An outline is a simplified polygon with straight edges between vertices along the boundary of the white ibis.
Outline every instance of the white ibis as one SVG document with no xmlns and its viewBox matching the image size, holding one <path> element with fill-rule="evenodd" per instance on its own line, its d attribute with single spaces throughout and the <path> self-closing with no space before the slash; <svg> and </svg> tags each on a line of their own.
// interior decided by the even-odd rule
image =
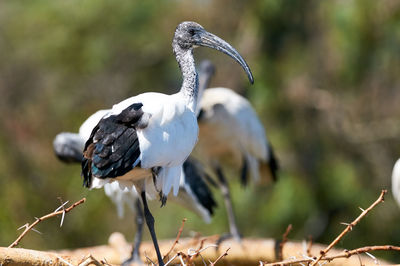
<svg viewBox="0 0 400 266">
<path fill-rule="evenodd" d="M 204 180 L 209 178 L 199 162 L 194 159 L 189 157 L 183 165 L 183 178 L 180 184 L 180 193 L 176 196 L 170 197 L 169 200 L 183 206 L 199 215 L 206 223 L 210 223 L 216 203 L 210 190 Z M 143 213 L 141 201 L 135 187 L 127 188 L 121 188 L 117 182 L 113 182 L 104 185 L 105 194 L 113 201 L 117 208 L 117 213 L 121 219 L 124 215 L 124 206 L 127 205 L 135 215 L 136 225 L 137 230 L 135 234 L 131 257 L 124 262 L 124 265 L 128 265 L 132 262 L 142 263 L 139 254 L 139 248 L 141 243 L 143 230 Z M 75 133 L 65 132 L 59 133 L 55 138 L 53 142 L 54 152 L 61 161 L 68 163 L 81 163 L 83 157 L 82 154 L 85 143 L 92 130 L 108 110 L 100 110 L 88 118 L 82 125 L 79 130 L 79 134 Z"/>
<path fill-rule="evenodd" d="M 398 159 L 395 164 L 393 169 L 392 176 L 392 193 L 398 205 L 400 206 L 400 159 Z"/>
<path fill-rule="evenodd" d="M 183 22 L 177 26 L 172 44 L 173 50 L 182 74 L 183 80 L 181 89 L 178 93 L 170 95 L 158 93 L 144 93 L 127 99 L 117 104 L 104 116 L 93 130 L 85 146 L 82 164 L 82 173 L 84 180 L 84 185 L 89 188 L 99 188 L 107 183 L 116 181 L 122 186 L 130 187 L 134 185 L 142 200 L 145 220 L 150 232 L 157 255 L 159 265 L 164 265 L 158 245 L 154 227 L 154 219 L 148 208 L 146 197 L 146 187 L 151 187 L 153 183 L 164 204 L 171 189 L 177 195 L 182 174 L 182 165 L 191 152 L 197 140 L 198 134 L 198 127 L 195 112 L 197 103 L 198 81 L 193 54 L 193 47 L 204 46 L 218 50 L 234 58 L 243 68 L 246 72 L 250 81 L 253 82 L 252 74 L 246 62 L 234 48 L 222 39 L 208 32 L 200 25 L 194 22 Z"/>
<path fill-rule="evenodd" d="M 199 95 L 203 95 L 199 100 L 198 112 L 199 136 L 199 140 L 192 155 L 197 158 L 202 162 L 211 166 L 218 178 L 220 188 L 222 192 L 227 211 L 231 236 L 240 242 L 240 235 L 236 223 L 231 200 L 228 184 L 223 171 L 223 167 L 228 167 L 231 169 L 236 169 L 241 168 L 241 181 L 243 185 L 247 184 L 249 175 L 254 183 L 258 183 L 271 177 L 276 181 L 278 164 L 271 146 L 268 141 L 264 128 L 256 113 L 247 99 L 227 88 L 207 88 L 212 75 L 214 74 L 214 68 L 210 61 L 203 61 L 199 68 Z"/>
</svg>

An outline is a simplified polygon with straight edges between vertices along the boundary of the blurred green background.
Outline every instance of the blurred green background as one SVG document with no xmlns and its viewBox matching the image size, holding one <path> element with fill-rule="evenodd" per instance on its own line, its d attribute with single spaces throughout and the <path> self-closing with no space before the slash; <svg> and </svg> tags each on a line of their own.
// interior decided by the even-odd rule
<svg viewBox="0 0 400 266">
<path fill-rule="evenodd" d="M 288 224 L 294 225 L 289 239 L 304 240 L 311 234 L 317 242 L 328 243 L 345 227 L 339 222 L 350 222 L 360 213 L 359 206 L 365 208 L 377 198 L 382 188 L 390 188 L 390 176 L 394 162 L 400 155 L 400 2 L 395 0 L 353 0 L 321 1 L 281 0 L 162 1 L 50 0 L 26 1 L 0 1 L 0 246 L 9 245 L 19 234 L 18 227 L 59 207 L 58 197 L 72 202 L 87 196 L 87 202 L 67 215 L 63 227 L 59 229 L 59 219 L 46 220 L 37 227 L 43 234 L 30 233 L 19 246 L 43 250 L 71 248 L 106 243 L 110 232 L 122 231 L 130 241 L 134 233 L 134 219 L 130 213 L 122 220 L 118 219 L 114 206 L 101 190 L 89 191 L 82 187 L 79 166 L 64 165 L 53 155 L 52 140 L 60 131 L 77 131 L 81 123 L 96 110 L 109 107 L 125 98 L 145 91 L 176 92 L 180 86 L 180 75 L 171 47 L 173 32 L 180 21 L 192 20 L 231 43 L 249 63 L 255 77 L 255 84 L 250 86 L 241 68 L 229 57 L 204 47 L 195 51 L 196 60 L 212 59 L 218 69 L 211 85 L 229 87 L 247 96 L 262 119 L 281 164 L 280 180 L 276 184 L 258 188 L 242 189 L 237 181 L 232 183 L 234 202 L 240 228 L 246 237 L 281 237 Z M 389 193 L 384 204 L 378 207 L 340 242 L 340 246 L 347 249 L 376 244 L 400 244 L 400 210 Z M 158 201 L 151 204 L 155 216 L 157 233 L 160 238 L 174 238 L 184 216 L 188 218 L 184 232 L 187 237 L 195 230 L 204 235 L 226 232 L 228 228 L 221 196 L 215 190 L 220 206 L 212 223 L 207 225 L 194 215 L 171 203 L 160 209 Z M 394 259 L 396 254 L 385 252 L 376 255 Z"/>
</svg>

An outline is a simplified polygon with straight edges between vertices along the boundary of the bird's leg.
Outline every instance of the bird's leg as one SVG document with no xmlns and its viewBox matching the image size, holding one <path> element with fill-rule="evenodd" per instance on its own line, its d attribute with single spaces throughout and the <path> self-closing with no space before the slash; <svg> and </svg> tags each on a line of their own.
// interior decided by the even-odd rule
<svg viewBox="0 0 400 266">
<path fill-rule="evenodd" d="M 136 223 L 136 232 L 132 249 L 131 257 L 123 262 L 122 265 L 125 266 L 129 265 L 133 262 L 137 263 L 138 264 L 143 264 L 142 260 L 140 259 L 139 248 L 141 244 L 143 232 L 144 216 L 141 202 L 139 198 L 137 198 L 135 203 L 136 211 L 136 219 L 135 217 Z"/>
<path fill-rule="evenodd" d="M 164 264 L 159 248 L 155 232 L 154 227 L 154 218 L 151 213 L 148 207 L 146 198 L 145 191 L 142 191 L 141 194 L 142 201 L 143 203 L 144 215 L 146 222 L 147 225 L 150 232 L 154 247 L 155 248 L 159 264 L 159 266 L 164 266 Z"/>
<path fill-rule="evenodd" d="M 218 179 L 219 183 L 219 187 L 222 193 L 224 200 L 225 207 L 226 207 L 229 225 L 230 231 L 231 236 L 223 237 L 218 241 L 219 243 L 226 239 L 226 238 L 233 237 L 236 241 L 240 242 L 241 241 L 241 237 L 238 228 L 236 224 L 236 221 L 233 209 L 233 206 L 230 193 L 229 185 L 224 175 L 220 166 L 216 166 L 215 169 Z"/>
</svg>

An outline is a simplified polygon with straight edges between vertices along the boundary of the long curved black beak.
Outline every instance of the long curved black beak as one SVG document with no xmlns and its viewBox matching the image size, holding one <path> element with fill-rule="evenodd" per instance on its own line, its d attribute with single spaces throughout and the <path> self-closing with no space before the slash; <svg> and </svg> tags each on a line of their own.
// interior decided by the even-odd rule
<svg viewBox="0 0 400 266">
<path fill-rule="evenodd" d="M 215 35 L 210 33 L 203 29 L 198 31 L 197 30 L 195 45 L 197 45 L 212 48 L 222 52 L 230 56 L 238 62 L 242 67 L 245 71 L 251 84 L 255 83 L 254 82 L 254 79 L 250 69 L 247 63 L 246 62 L 238 52 L 228 43 L 222 39 Z"/>
</svg>

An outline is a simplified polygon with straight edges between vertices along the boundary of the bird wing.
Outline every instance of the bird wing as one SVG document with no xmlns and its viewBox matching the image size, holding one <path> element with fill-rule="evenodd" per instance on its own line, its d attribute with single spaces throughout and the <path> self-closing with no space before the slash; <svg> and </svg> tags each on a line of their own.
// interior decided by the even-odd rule
<svg viewBox="0 0 400 266">
<path fill-rule="evenodd" d="M 142 128 L 147 127 L 141 121 L 143 114 L 142 103 L 134 103 L 117 115 L 112 115 L 101 119 L 99 123 L 95 127 L 85 145 L 84 153 L 84 157 L 82 161 L 82 174 L 84 178 L 84 186 L 90 187 L 92 182 L 93 177 L 102 179 L 109 178 L 114 178 L 122 176 L 140 164 L 140 151 L 137 133 L 137 128 Z"/>
<path fill-rule="evenodd" d="M 210 179 L 205 171 L 205 168 L 201 166 L 200 162 L 191 157 L 189 157 L 183 165 L 184 175 L 184 182 L 186 189 L 190 189 L 193 194 L 193 197 L 212 215 L 215 207 L 217 206 L 212 193 L 205 181 L 205 179 Z"/>
<path fill-rule="evenodd" d="M 168 197 L 168 201 L 171 201 L 177 203 L 201 216 L 203 220 L 207 223 L 211 223 L 211 217 L 214 212 L 214 208 L 218 205 L 215 201 L 212 193 L 204 179 L 210 179 L 210 178 L 205 171 L 204 167 L 198 161 L 191 157 L 190 157 L 183 163 L 183 173 L 182 178 L 180 182 L 179 194 L 176 196 Z"/>
<path fill-rule="evenodd" d="M 205 90 L 200 107 L 203 109 L 200 111 L 199 124 L 212 123 L 213 132 L 208 135 L 219 134 L 218 142 L 210 148 L 215 150 L 222 145 L 226 148 L 230 147 L 230 151 L 233 153 L 233 157 L 243 161 L 241 178 L 243 183 L 247 183 L 247 175 L 249 171 L 256 181 L 260 180 L 260 175 L 258 171 L 260 165 L 271 173 L 273 179 L 276 179 L 278 164 L 272 149 L 269 143 L 263 126 L 255 111 L 249 102 L 243 97 L 231 90 L 226 88 L 213 88 Z M 202 136 L 200 136 L 200 142 L 204 142 Z"/>
<path fill-rule="evenodd" d="M 200 111 L 199 124 L 206 125 L 210 125 L 213 131 L 209 135 L 218 134 L 219 143 L 229 147 L 238 162 L 241 158 L 241 152 L 249 153 L 252 156 L 261 160 L 267 160 L 267 141 L 264 128 L 256 113 L 248 101 L 244 98 L 230 89 L 224 88 L 208 88 L 204 93 L 200 106 L 202 110 Z M 202 134 L 208 132 L 200 132 Z"/>
<path fill-rule="evenodd" d="M 99 122 L 103 117 L 111 111 L 111 109 L 103 109 L 105 110 L 100 110 L 93 114 L 85 120 L 79 129 L 79 135 L 85 140 L 83 141 L 87 141 L 91 135 L 92 132 L 94 128 Z"/>
</svg>

